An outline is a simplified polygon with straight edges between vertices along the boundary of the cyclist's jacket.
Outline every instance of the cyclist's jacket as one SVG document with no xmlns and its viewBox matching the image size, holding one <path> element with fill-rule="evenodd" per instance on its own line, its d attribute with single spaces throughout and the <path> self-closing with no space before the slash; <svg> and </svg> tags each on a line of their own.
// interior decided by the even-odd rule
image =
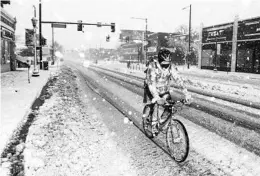
<svg viewBox="0 0 260 176">
<path fill-rule="evenodd" d="M 150 92 L 152 97 L 148 97 L 150 98 L 155 97 L 159 97 L 159 95 L 161 95 L 169 91 L 170 83 L 171 79 L 178 87 L 180 87 L 183 91 L 185 88 L 182 78 L 176 73 L 178 72 L 173 69 L 172 70 L 170 65 L 169 68 L 165 69 L 161 68 L 161 67 L 157 60 L 151 61 L 153 62 L 148 63 L 146 73 L 145 85 L 145 89 L 149 88 L 149 94 Z M 146 98 L 145 96 L 144 99 L 144 103 L 146 103 Z M 146 92 L 145 95 L 146 96 Z"/>
</svg>

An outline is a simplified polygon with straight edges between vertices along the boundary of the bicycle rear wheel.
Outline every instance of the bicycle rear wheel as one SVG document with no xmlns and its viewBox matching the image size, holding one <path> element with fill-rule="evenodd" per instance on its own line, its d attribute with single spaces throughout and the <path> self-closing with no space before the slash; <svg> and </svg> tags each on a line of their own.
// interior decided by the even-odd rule
<svg viewBox="0 0 260 176">
<path fill-rule="evenodd" d="M 169 125 L 166 134 L 166 141 L 168 150 L 171 156 L 174 160 L 178 162 L 182 162 L 185 161 L 188 156 L 189 150 L 189 139 L 188 134 L 185 127 L 182 123 L 182 122 L 176 119 L 172 119 L 172 120 Z"/>
</svg>

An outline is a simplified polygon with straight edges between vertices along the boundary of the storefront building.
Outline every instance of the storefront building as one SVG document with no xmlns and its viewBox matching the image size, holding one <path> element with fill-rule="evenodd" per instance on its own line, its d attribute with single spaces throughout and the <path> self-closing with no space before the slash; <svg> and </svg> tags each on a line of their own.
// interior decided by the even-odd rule
<svg viewBox="0 0 260 176">
<path fill-rule="evenodd" d="M 11 16 L 7 13 L 3 7 L 3 3 L 1 0 L 1 27 L 0 25 L 1 31 L 1 73 L 4 72 L 6 72 L 12 70 L 12 71 L 16 69 L 15 56 L 15 35 L 16 19 Z"/>
<path fill-rule="evenodd" d="M 243 20 L 238 20 L 237 16 L 234 21 L 234 22 L 202 28 L 200 38 L 201 42 L 199 58 L 198 64 L 199 68 L 204 69 L 218 70 L 222 71 L 243 72 L 260 74 L 260 17 Z"/>
<path fill-rule="evenodd" d="M 174 46 L 170 46 L 169 42 L 170 38 L 174 38 L 174 36 L 180 35 L 177 33 L 172 33 L 158 32 L 148 35 L 147 41 L 148 39 L 147 52 L 147 56 L 149 57 L 153 57 L 157 58 L 158 53 L 161 48 L 165 48 L 171 51 L 171 58 L 172 62 L 179 62 L 183 59 L 181 57 L 177 55 L 175 51 L 175 47 Z"/>
<path fill-rule="evenodd" d="M 120 39 L 122 43 L 119 50 L 121 63 L 122 62 L 129 62 L 127 61 L 139 63 L 144 63 L 145 55 L 143 43 L 144 39 L 145 31 L 139 30 L 121 30 L 120 35 Z M 147 34 L 149 34 L 152 32 L 148 31 L 147 30 Z"/>
</svg>

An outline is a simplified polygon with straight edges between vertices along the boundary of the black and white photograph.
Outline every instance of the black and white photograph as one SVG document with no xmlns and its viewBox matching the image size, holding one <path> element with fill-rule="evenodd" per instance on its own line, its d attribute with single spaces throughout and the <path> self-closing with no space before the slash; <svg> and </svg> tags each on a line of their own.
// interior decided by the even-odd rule
<svg viewBox="0 0 260 176">
<path fill-rule="evenodd" d="M 260 0 L 1 0 L 1 43 L 0 47 L 1 65 L 1 72 L 0 169 L 0 176 L 260 176 Z"/>
</svg>

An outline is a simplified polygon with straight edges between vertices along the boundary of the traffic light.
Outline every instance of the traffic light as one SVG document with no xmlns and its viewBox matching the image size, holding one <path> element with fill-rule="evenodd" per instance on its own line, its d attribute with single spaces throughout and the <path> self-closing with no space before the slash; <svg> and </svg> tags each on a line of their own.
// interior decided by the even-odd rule
<svg viewBox="0 0 260 176">
<path fill-rule="evenodd" d="M 108 36 L 110 35 L 106 36 L 106 41 L 109 42 L 110 40 L 110 36 Z"/>
<path fill-rule="evenodd" d="M 144 46 L 144 51 L 147 51 L 148 47 L 147 49 L 147 46 Z"/>
<path fill-rule="evenodd" d="M 78 20 L 78 23 L 81 23 L 79 24 L 77 24 L 77 31 L 82 31 L 83 27 L 82 22 L 82 20 Z"/>
<path fill-rule="evenodd" d="M 148 40 L 147 48 L 148 46 L 149 48 L 152 44 L 152 41 L 150 40 Z"/>
<path fill-rule="evenodd" d="M 129 35 L 128 37 L 127 35 L 125 38 L 126 43 L 128 43 L 130 39 Z"/>
<path fill-rule="evenodd" d="M 44 39 L 41 39 L 41 46 L 45 46 L 46 44 L 46 39 L 42 38 Z"/>
<path fill-rule="evenodd" d="M 111 32 L 115 32 L 115 23 L 111 23 Z"/>
</svg>

